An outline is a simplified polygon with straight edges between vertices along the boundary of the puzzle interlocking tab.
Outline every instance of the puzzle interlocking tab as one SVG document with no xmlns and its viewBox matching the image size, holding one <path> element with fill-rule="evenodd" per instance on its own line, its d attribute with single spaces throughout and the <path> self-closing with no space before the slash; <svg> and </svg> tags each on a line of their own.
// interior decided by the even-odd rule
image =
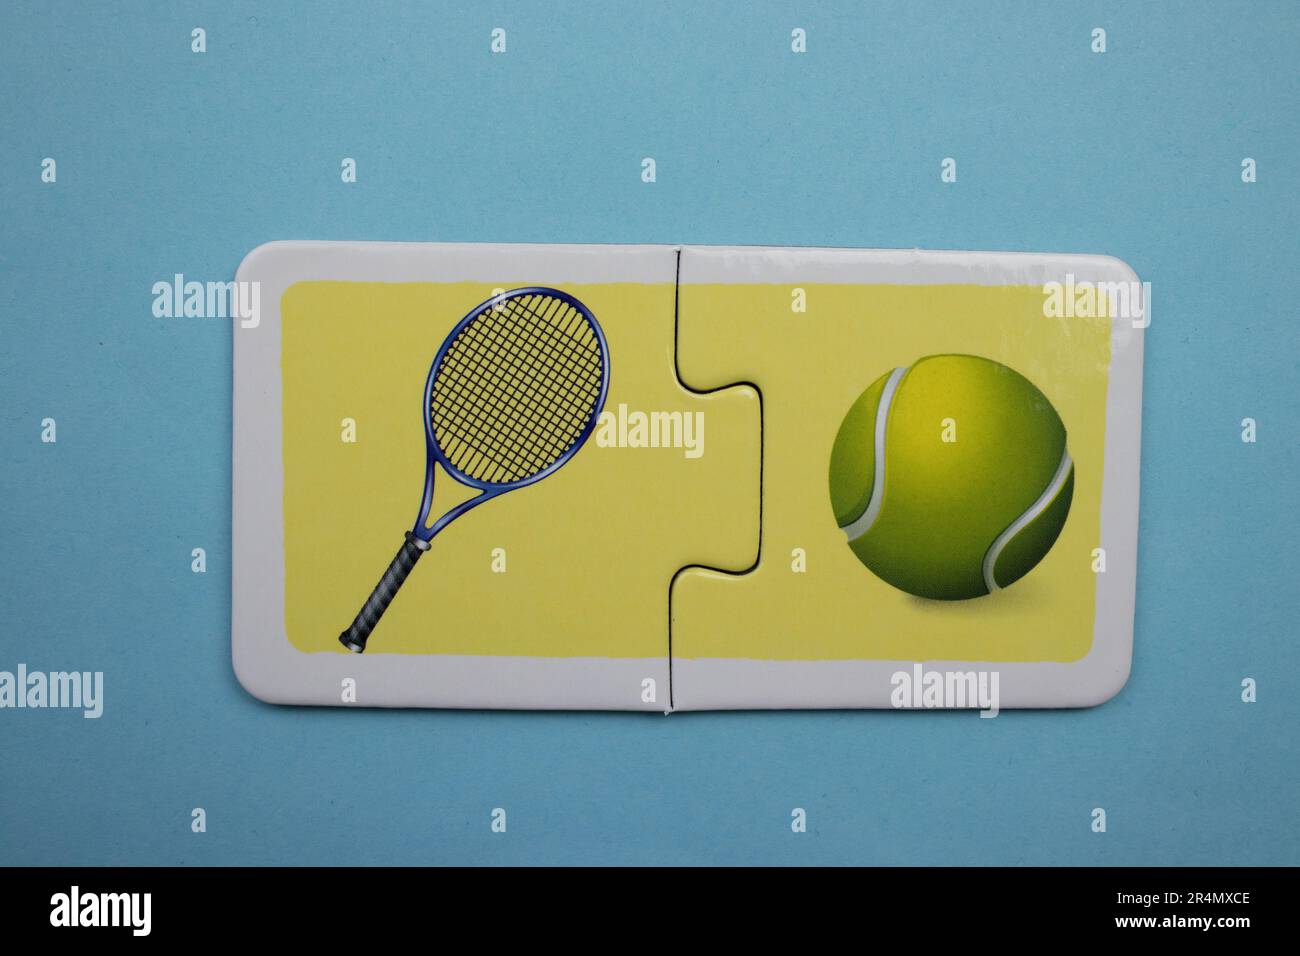
<svg viewBox="0 0 1300 956">
<path fill-rule="evenodd" d="M 259 247 L 247 256 L 236 278 L 261 284 L 264 313 L 254 328 L 235 327 L 232 656 L 239 679 L 257 697 L 280 703 L 392 706 L 651 710 L 729 708 L 899 706 L 897 675 L 913 669 L 998 672 L 1002 706 L 1077 706 L 1103 701 L 1124 683 L 1131 650 L 1142 360 L 1142 324 L 1109 314 L 1050 316 L 1044 289 L 1070 275 L 1072 284 L 1137 282 L 1126 265 L 1103 257 L 693 247 L 527 246 L 286 242 Z M 846 411 L 873 380 L 931 354 L 973 354 L 1018 370 L 1048 398 L 1064 422 L 1075 470 L 1072 502 L 1058 541 L 1022 582 L 971 601 L 927 601 L 892 587 L 857 560 L 836 520 L 827 489 L 828 456 Z M 438 345 L 468 310 L 503 290 L 532 285 L 562 288 L 592 310 L 609 344 L 610 384 L 605 409 L 592 435 L 560 472 L 473 510 L 441 533 L 391 605 L 364 657 L 345 654 L 336 639 L 416 513 L 424 467 L 420 390 Z M 439 512 L 467 498 L 467 489 L 440 475 L 433 489 Z"/>
</svg>

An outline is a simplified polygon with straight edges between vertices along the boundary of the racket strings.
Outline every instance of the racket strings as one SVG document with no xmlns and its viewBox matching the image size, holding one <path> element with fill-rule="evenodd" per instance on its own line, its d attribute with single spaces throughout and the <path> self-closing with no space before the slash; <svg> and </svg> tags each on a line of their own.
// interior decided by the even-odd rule
<svg viewBox="0 0 1300 956">
<path fill-rule="evenodd" d="M 560 429 L 559 438 L 568 438 L 563 432 L 563 423 L 553 411 L 555 403 L 565 400 L 566 396 L 557 392 L 550 381 L 539 380 L 537 396 L 519 392 L 516 382 L 498 378 L 481 398 L 486 426 L 477 430 L 474 437 L 481 439 L 486 430 L 503 429 L 517 442 L 526 441 L 528 435 L 543 436 L 550 430 Z M 500 322 L 485 328 L 485 342 L 492 347 L 505 350 L 517 360 L 528 365 L 530 356 L 520 350 L 517 343 L 502 336 Z M 555 440 L 541 448 L 540 460 L 556 457 L 568 447 L 568 441 Z M 575 367 L 571 361 L 560 361 L 558 371 L 569 371 L 565 385 L 575 386 L 581 384 L 574 374 Z M 510 456 L 513 464 L 526 470 L 536 467 L 542 461 L 524 461 L 516 454 Z M 463 393 L 457 405 L 457 411 L 466 412 L 466 401 Z M 553 346 L 554 335 L 543 332 L 543 337 Z M 455 377 L 459 370 L 454 362 L 448 373 Z M 597 366 L 580 371 L 589 374 L 600 371 Z M 571 325 L 563 330 L 571 335 L 578 329 Z M 585 319 L 579 314 L 576 320 L 585 324 Z M 512 309 L 512 315 L 518 317 L 518 309 Z M 458 384 L 465 385 L 463 378 L 457 378 Z M 511 412 L 519 413 L 513 421 Z M 473 461 L 464 463 L 472 467 Z"/>
<path fill-rule="evenodd" d="M 579 390 L 584 379 L 593 374 L 600 374 L 599 364 L 577 367 L 563 349 L 556 349 L 556 335 L 542 326 L 541 333 L 551 353 L 557 360 L 557 372 L 568 392 L 559 392 L 556 383 L 543 380 L 538 383 L 538 395 L 521 394 L 512 382 L 499 383 L 504 394 L 493 392 L 488 397 L 491 403 L 489 411 L 500 417 L 514 410 L 523 412 L 529 422 L 515 423 L 518 430 L 529 424 L 536 428 L 543 425 L 554 427 L 563 425 L 554 411 L 555 403 L 568 400 L 571 392 Z M 502 326 L 498 324 L 487 330 L 489 344 L 494 347 L 504 349 L 523 362 L 528 362 L 530 357 L 521 354 L 516 342 L 502 334 Z M 565 335 L 573 335 L 589 329 L 583 316 L 575 311 L 564 319 L 568 323 L 560 329 Z M 512 309 L 512 315 L 518 317 L 518 309 Z"/>
<path fill-rule="evenodd" d="M 537 446 L 537 460 L 526 463 L 529 468 L 544 467 L 566 451 L 586 423 L 589 414 L 588 401 L 573 402 L 576 395 L 581 400 L 584 381 L 602 373 L 598 363 L 590 363 L 586 369 L 577 368 L 554 334 L 545 332 L 544 327 L 541 343 L 556 360 L 555 376 L 538 378 L 536 394 L 530 395 L 519 390 L 514 382 L 503 382 L 498 402 L 492 410 L 497 416 L 496 425 L 509 429 L 513 438 L 526 442 L 530 435 Z M 516 358 L 527 363 L 529 356 L 520 354 L 515 344 L 496 335 L 491 343 L 515 353 Z M 520 420 L 511 423 L 509 416 L 512 407 L 523 413 Z M 585 319 L 579 314 L 575 319 L 586 329 Z M 571 328 L 564 330 L 570 335 L 578 329 Z M 570 420 L 577 423 L 576 431 Z"/>
<path fill-rule="evenodd" d="M 575 443 L 589 424 L 602 390 L 604 374 L 601 344 L 586 315 L 562 299 L 537 293 L 506 300 L 484 310 L 468 323 L 446 352 L 434 377 L 429 410 L 435 438 L 451 465 L 472 479 L 499 483 L 515 482 L 536 474 L 558 461 Z"/>
<path fill-rule="evenodd" d="M 536 375 L 536 369 L 527 363 L 527 354 L 492 335 L 486 343 L 509 352 L 535 380 L 533 394 L 516 378 L 495 376 L 477 383 L 454 365 L 449 371 L 452 379 L 461 389 L 478 384 L 478 408 L 469 408 L 463 399 L 449 409 L 460 416 L 460 429 L 450 428 L 453 440 L 448 442 L 446 452 L 453 463 L 471 476 L 491 481 L 512 481 L 541 470 L 566 451 L 584 427 L 588 411 L 579 404 L 565 409 L 566 394 L 559 391 L 561 384 Z"/>
</svg>

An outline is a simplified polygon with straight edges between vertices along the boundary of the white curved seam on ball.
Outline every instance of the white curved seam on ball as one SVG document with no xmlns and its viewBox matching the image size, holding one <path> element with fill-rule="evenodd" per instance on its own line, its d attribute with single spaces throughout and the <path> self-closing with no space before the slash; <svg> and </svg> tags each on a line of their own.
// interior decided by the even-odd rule
<svg viewBox="0 0 1300 956">
<path fill-rule="evenodd" d="M 996 538 L 985 555 L 982 566 L 984 581 L 990 593 L 1001 590 L 994 577 L 994 570 L 998 559 L 1009 542 L 1052 504 L 1060 493 L 1074 465 L 1067 447 L 1063 452 L 1062 457 L 1055 474 L 1042 494 L 1030 507 Z"/>
<path fill-rule="evenodd" d="M 899 383 L 907 369 L 897 367 L 891 374 L 883 390 L 876 414 L 873 439 L 874 453 L 873 483 L 871 497 L 865 510 L 857 519 L 843 527 L 849 541 L 853 541 L 867 532 L 878 518 L 883 502 L 885 459 L 885 435 L 888 416 Z"/>
</svg>

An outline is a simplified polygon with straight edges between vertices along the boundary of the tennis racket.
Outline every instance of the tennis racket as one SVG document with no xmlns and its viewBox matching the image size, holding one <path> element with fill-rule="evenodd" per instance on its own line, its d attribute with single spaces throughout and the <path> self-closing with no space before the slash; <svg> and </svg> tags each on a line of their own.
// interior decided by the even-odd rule
<svg viewBox="0 0 1300 956">
<path fill-rule="evenodd" d="M 540 480 L 563 466 L 588 439 L 604 406 L 610 378 L 608 349 L 601 327 L 589 309 L 573 296 L 554 288 L 530 287 L 505 292 L 483 302 L 459 321 L 438 350 L 425 383 L 422 411 L 427 451 L 424 490 L 418 516 L 399 551 L 350 626 L 338 639 L 350 651 L 362 653 L 374 628 L 432 539 L 447 525 L 481 503 Z M 481 492 L 447 511 L 430 524 L 436 465 L 453 479 Z"/>
</svg>

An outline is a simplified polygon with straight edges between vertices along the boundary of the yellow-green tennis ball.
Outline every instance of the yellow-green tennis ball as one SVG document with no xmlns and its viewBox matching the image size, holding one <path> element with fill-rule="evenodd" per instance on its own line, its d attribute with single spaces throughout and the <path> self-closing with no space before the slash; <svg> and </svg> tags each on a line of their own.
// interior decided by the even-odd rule
<svg viewBox="0 0 1300 956">
<path fill-rule="evenodd" d="M 857 558 L 881 579 L 904 591 L 925 598 L 955 600 L 976 597 L 1006 587 L 1030 571 L 1049 551 L 1065 523 L 1072 499 L 1074 470 L 1062 421 L 1046 397 L 1021 374 L 994 361 L 970 355 L 936 355 L 883 375 L 854 402 L 840 427 L 830 458 L 830 494 L 835 516 Z"/>
</svg>

